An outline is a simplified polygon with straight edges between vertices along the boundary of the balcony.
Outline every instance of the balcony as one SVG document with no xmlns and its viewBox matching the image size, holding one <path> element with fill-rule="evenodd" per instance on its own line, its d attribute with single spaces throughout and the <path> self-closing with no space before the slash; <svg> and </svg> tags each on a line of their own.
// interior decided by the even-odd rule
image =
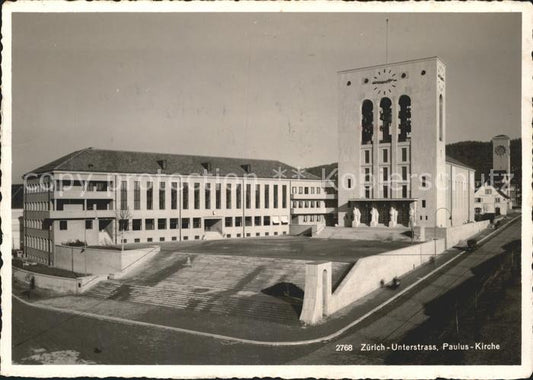
<svg viewBox="0 0 533 380">
<path fill-rule="evenodd" d="M 85 191 L 80 187 L 74 187 L 67 190 L 59 191 L 55 190 L 52 196 L 56 199 L 114 199 L 114 193 L 111 191 L 99 191 L 89 190 Z"/>
<path fill-rule="evenodd" d="M 298 215 L 317 214 L 323 214 L 327 213 L 326 208 L 324 207 L 320 207 L 316 208 L 291 208 L 291 214 L 294 215 Z"/>
<path fill-rule="evenodd" d="M 107 218 L 115 218 L 116 214 L 115 210 L 82 210 L 80 209 L 70 210 L 59 210 L 50 211 L 49 216 L 50 219 L 84 219 Z"/>
</svg>

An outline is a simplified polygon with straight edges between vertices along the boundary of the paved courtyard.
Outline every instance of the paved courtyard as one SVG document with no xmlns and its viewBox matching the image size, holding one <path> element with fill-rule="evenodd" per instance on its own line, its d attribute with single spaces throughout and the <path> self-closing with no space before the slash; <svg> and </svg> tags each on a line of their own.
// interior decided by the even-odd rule
<svg viewBox="0 0 533 380">
<path fill-rule="evenodd" d="M 228 255 L 301 260 L 346 262 L 353 263 L 363 257 L 374 255 L 387 251 L 402 248 L 412 243 L 403 241 L 369 240 L 328 239 L 297 237 L 280 237 L 277 238 L 236 239 L 171 243 L 162 244 L 162 251 L 212 255 Z"/>
</svg>

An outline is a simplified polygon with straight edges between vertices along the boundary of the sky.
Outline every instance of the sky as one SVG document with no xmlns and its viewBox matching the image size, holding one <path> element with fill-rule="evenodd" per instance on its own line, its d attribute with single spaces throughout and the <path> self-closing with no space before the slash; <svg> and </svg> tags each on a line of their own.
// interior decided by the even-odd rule
<svg viewBox="0 0 533 380">
<path fill-rule="evenodd" d="M 70 152 L 88 147 L 108 149 L 272 159 L 276 159 L 299 168 L 337 162 L 337 71 L 386 63 L 385 19 L 389 17 L 388 62 L 438 56 L 445 62 L 447 71 L 447 143 L 468 140 L 488 141 L 497 134 L 506 134 L 513 138 L 520 137 L 521 31 L 520 14 L 500 13 L 385 14 L 381 13 L 23 13 L 13 14 L 13 60 L 12 65 L 13 109 L 13 183 L 20 183 L 22 174 Z"/>
</svg>

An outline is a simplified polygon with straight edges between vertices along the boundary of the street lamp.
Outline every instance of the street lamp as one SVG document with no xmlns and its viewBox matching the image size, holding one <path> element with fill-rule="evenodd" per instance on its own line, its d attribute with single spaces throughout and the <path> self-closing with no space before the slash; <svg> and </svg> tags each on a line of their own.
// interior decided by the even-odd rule
<svg viewBox="0 0 533 380">
<path fill-rule="evenodd" d="M 437 238 L 436 234 L 437 228 L 437 215 L 439 210 L 443 209 L 447 211 L 448 211 L 451 220 L 451 213 L 449 209 L 445 207 L 440 207 L 435 210 L 434 217 L 434 238 L 433 236 L 434 243 L 434 247 L 435 257 L 437 254 L 437 242 L 436 244 Z"/>
</svg>

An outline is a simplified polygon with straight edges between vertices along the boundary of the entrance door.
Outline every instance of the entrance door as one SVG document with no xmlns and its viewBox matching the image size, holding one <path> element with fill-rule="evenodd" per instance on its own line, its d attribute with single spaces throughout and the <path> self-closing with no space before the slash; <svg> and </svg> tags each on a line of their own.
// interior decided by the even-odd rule
<svg viewBox="0 0 533 380">
<path fill-rule="evenodd" d="M 204 231 L 208 232 L 212 231 L 217 232 L 222 232 L 222 219 L 205 219 L 204 222 Z"/>
</svg>

